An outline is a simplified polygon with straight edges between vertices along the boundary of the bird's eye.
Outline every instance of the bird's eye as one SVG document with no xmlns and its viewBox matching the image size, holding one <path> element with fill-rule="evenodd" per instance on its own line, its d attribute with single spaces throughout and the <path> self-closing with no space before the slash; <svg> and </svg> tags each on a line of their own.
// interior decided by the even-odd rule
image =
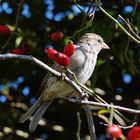
<svg viewBox="0 0 140 140">
<path fill-rule="evenodd" d="M 97 41 L 100 43 L 101 43 L 101 40 L 98 39 Z"/>
</svg>

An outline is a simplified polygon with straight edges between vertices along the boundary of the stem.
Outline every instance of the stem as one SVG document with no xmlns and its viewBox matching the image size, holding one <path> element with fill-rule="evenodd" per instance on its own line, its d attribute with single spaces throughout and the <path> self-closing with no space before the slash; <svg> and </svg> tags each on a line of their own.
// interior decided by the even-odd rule
<svg viewBox="0 0 140 140">
<path fill-rule="evenodd" d="M 81 9 L 80 5 L 78 4 L 76 0 L 74 0 L 74 2 L 77 7 L 81 12 L 82 13 L 84 13 L 82 14 L 87 16 L 85 12 Z"/>
<path fill-rule="evenodd" d="M 80 140 L 80 135 L 81 123 L 80 113 L 78 111 L 77 114 L 77 118 L 78 122 L 77 133 L 76 134 L 77 140 Z"/>
<path fill-rule="evenodd" d="M 113 123 L 113 114 L 114 110 L 113 107 L 113 103 L 110 104 L 111 107 L 110 112 L 109 123 L 110 127 Z"/>
<path fill-rule="evenodd" d="M 84 89 L 89 92 L 89 93 L 91 96 L 93 91 L 88 88 L 80 83 L 75 74 L 76 73 L 73 73 L 70 69 L 66 68 L 66 69 L 72 76 L 77 84 Z M 93 94 L 95 94 L 94 92 Z"/>
<path fill-rule="evenodd" d="M 138 40 L 127 31 L 116 19 L 109 14 L 98 4 L 99 9 L 108 17 L 118 25 L 126 35 L 130 38 L 135 42 L 140 45 L 140 41 Z"/>
<path fill-rule="evenodd" d="M 92 24 L 93 18 L 94 20 L 94 15 L 96 7 L 94 9 L 92 13 L 93 14 L 88 15 L 90 10 L 92 6 L 92 2 L 93 3 L 92 1 L 88 8 L 87 13 L 86 13 L 82 10 L 80 6 L 77 2 L 78 1 L 74 0 L 74 2 L 77 7 L 81 12 L 84 16 L 81 23 L 80 29 L 79 29 L 76 31 L 75 32 L 72 36 L 69 37 L 72 38 L 76 36 L 78 33 L 78 37 L 79 37 L 79 33 L 90 27 Z"/>
<path fill-rule="evenodd" d="M 84 107 L 87 118 L 88 125 L 89 129 L 89 133 L 90 133 L 91 140 L 96 140 L 96 135 L 94 122 L 92 112 L 91 114 L 90 106 L 89 105 L 85 105 L 85 107 Z"/>
</svg>

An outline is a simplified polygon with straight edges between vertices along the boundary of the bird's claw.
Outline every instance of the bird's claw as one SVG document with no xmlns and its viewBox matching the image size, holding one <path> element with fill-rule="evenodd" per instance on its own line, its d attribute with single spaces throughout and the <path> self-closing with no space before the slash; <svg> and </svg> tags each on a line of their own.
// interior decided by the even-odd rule
<svg viewBox="0 0 140 140">
<path fill-rule="evenodd" d="M 62 72 L 60 78 L 62 81 L 66 78 L 66 74 Z"/>
</svg>

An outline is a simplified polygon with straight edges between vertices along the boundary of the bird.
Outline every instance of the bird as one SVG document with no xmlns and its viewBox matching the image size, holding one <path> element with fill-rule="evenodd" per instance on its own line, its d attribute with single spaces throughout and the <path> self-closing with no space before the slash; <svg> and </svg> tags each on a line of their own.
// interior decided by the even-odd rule
<svg viewBox="0 0 140 140">
<path fill-rule="evenodd" d="M 94 33 L 85 33 L 79 40 L 75 46 L 75 50 L 73 55 L 71 56 L 70 61 L 70 65 L 67 67 L 73 72 L 74 72 L 77 78 L 81 84 L 85 84 L 87 81 L 91 76 L 95 68 L 96 63 L 99 52 L 103 49 L 109 49 L 108 45 L 106 44 L 101 36 Z M 31 122 L 30 122 L 29 126 L 29 130 L 32 134 L 36 129 L 39 121 L 43 116 L 43 115 L 49 106 L 53 101 L 53 100 L 57 98 L 69 96 L 75 90 L 69 85 L 65 81 L 58 79 L 58 78 L 47 73 L 41 84 L 42 92 L 40 96 L 34 104 L 20 117 L 19 122 L 23 123 L 27 120 L 32 116 Z M 58 64 L 54 65 L 54 69 L 61 73 L 65 72 L 64 68 Z"/>
</svg>

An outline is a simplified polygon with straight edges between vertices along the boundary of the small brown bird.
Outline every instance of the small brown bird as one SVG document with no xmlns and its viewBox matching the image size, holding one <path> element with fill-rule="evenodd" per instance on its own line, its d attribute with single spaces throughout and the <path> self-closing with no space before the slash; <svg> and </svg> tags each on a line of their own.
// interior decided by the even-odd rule
<svg viewBox="0 0 140 140">
<path fill-rule="evenodd" d="M 94 70 L 97 59 L 97 56 L 101 49 L 109 49 L 109 48 L 104 42 L 104 41 L 101 36 L 98 35 L 93 33 L 87 33 L 81 37 L 75 48 L 74 54 L 72 56 L 70 60 L 70 64 L 69 69 L 76 74 L 77 79 L 83 84 L 90 78 Z M 24 123 L 26 120 L 30 118 L 33 113 L 33 117 L 30 123 L 29 128 L 30 132 L 34 132 L 37 126 L 39 121 L 42 117 L 48 107 L 52 102 L 56 98 L 68 96 L 70 94 L 74 91 L 74 89 L 64 81 L 60 80 L 56 77 L 49 76 L 49 74 L 47 74 L 42 83 L 42 93 L 40 97 L 38 99 L 28 110 L 19 120 L 20 123 Z M 65 72 L 63 68 L 58 64 L 53 68 L 56 70 L 62 73 Z"/>
</svg>

